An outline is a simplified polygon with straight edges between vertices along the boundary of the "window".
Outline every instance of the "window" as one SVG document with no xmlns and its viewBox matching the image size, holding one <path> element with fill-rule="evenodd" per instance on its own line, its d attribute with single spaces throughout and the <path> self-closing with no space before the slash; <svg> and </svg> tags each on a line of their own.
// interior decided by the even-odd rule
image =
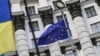
<svg viewBox="0 0 100 56">
<path fill-rule="evenodd" d="M 62 15 L 58 16 L 57 17 L 58 22 L 59 21 L 63 20 Z"/>
<path fill-rule="evenodd" d="M 56 1 L 53 1 L 53 5 L 55 10 L 58 9 L 56 5 Z"/>
<path fill-rule="evenodd" d="M 85 11 L 88 18 L 92 17 L 97 15 L 95 10 L 94 7 L 95 6 L 92 6 L 87 8 L 86 7 Z"/>
<path fill-rule="evenodd" d="M 58 15 L 60 16 L 57 16 L 57 20 L 59 21 L 63 20 L 63 19 L 62 15 Z M 65 13 L 64 16 L 67 21 L 66 15 Z"/>
<path fill-rule="evenodd" d="M 34 21 L 33 23 L 32 21 L 33 30 L 35 31 L 39 31 L 40 29 L 39 28 L 38 21 Z"/>
<path fill-rule="evenodd" d="M 33 48 L 37 47 L 35 45 L 34 39 L 35 38 L 31 39 L 32 45 Z M 38 38 L 36 38 L 36 42 L 38 42 Z"/>
<path fill-rule="evenodd" d="M 97 42 L 97 48 L 100 52 L 100 42 Z"/>
<path fill-rule="evenodd" d="M 100 22 L 96 23 L 91 25 L 91 26 L 93 33 L 95 33 L 100 32 Z"/>
<path fill-rule="evenodd" d="M 68 50 L 67 49 L 65 56 L 75 56 L 72 50 L 72 49 Z"/>
<path fill-rule="evenodd" d="M 30 6 L 32 7 L 28 7 L 28 12 L 30 16 L 34 15 L 35 14 L 35 10 L 34 6 Z"/>
<path fill-rule="evenodd" d="M 100 42 L 97 42 L 97 46 L 100 51 Z"/>
</svg>

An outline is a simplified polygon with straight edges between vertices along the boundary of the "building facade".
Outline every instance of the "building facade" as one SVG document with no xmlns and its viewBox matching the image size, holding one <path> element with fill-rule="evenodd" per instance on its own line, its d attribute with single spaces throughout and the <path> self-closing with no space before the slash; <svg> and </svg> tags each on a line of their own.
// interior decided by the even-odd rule
<svg viewBox="0 0 100 56">
<path fill-rule="evenodd" d="M 43 56 L 74 56 L 75 53 L 76 55 L 77 56 L 100 56 L 100 28 L 99 30 L 100 26 L 100 1 L 98 0 L 61 0 L 64 2 L 65 6 L 66 7 L 62 9 L 64 13 L 65 18 L 69 21 L 68 22 L 72 35 L 72 39 L 75 51 L 73 54 L 73 49 L 71 45 L 69 40 L 68 39 L 62 40 L 52 43 L 48 45 L 45 45 L 39 46 L 40 55 Z M 12 17 L 14 25 L 15 34 L 16 50 L 17 51 L 13 51 L 5 53 L 6 56 L 37 56 L 36 53 L 36 51 L 34 43 L 34 39 L 32 35 L 32 31 L 30 29 L 29 25 L 30 23 L 27 16 L 26 10 L 25 10 L 26 8 L 24 4 L 24 0 L 10 0 L 11 3 Z M 56 5 L 57 0 L 27 0 L 28 10 L 29 15 L 31 19 L 32 24 L 36 40 L 37 38 L 37 42 L 42 33 L 51 25 L 61 20 L 62 20 L 62 15 L 60 9 L 57 8 Z"/>
</svg>

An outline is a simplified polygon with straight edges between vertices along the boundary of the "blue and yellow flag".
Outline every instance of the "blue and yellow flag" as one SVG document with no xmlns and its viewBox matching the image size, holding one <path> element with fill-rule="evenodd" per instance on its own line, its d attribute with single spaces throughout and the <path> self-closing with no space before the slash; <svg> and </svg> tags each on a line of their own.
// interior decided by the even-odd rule
<svg viewBox="0 0 100 56">
<path fill-rule="evenodd" d="M 6 55 L 2 54 L 0 56 L 4 56 Z"/>
<path fill-rule="evenodd" d="M 10 51 L 15 51 L 15 45 L 13 31 L 12 22 L 11 17 L 11 13 L 9 0 L 0 0 L 0 54 Z"/>
</svg>

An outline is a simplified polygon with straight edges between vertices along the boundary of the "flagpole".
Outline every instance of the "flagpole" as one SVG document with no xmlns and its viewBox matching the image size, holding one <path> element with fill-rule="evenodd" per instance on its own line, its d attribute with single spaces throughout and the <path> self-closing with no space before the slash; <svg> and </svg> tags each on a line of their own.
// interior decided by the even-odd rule
<svg viewBox="0 0 100 56">
<path fill-rule="evenodd" d="M 35 45 L 37 53 L 37 56 L 40 56 L 39 48 L 38 47 L 35 36 L 32 24 L 30 16 L 28 12 L 28 7 L 27 9 L 28 5 L 27 7 L 27 2 L 28 1 L 24 0 L 24 3 L 26 12 L 29 22 L 29 26 L 32 32 L 32 34 Z"/>
<path fill-rule="evenodd" d="M 72 47 L 72 50 L 73 50 L 74 56 L 76 56 L 76 51 L 73 44 L 73 41 L 71 37 L 72 37 L 70 33 L 71 32 L 69 28 L 69 25 L 68 26 L 66 21 L 67 19 L 66 20 L 62 9 L 59 10 L 61 11 L 62 17 L 64 21 L 69 36 L 69 40 Z M 68 29 L 67 29 L 68 28 Z M 69 30 L 68 30 L 69 29 Z"/>
</svg>

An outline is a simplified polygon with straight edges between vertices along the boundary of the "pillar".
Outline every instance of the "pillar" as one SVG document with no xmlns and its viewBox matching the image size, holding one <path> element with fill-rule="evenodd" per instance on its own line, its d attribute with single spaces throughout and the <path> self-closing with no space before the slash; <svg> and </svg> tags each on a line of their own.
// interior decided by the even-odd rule
<svg viewBox="0 0 100 56">
<path fill-rule="evenodd" d="M 46 54 L 46 56 L 50 56 L 50 52 L 49 49 L 44 51 Z"/>
<path fill-rule="evenodd" d="M 49 48 L 50 50 L 51 56 L 63 56 L 61 52 L 61 50 L 58 42 L 53 42 L 55 43 L 49 44 Z"/>
<path fill-rule="evenodd" d="M 96 2 L 99 7 L 100 5 L 100 0 L 95 0 L 95 2 Z"/>
<path fill-rule="evenodd" d="M 82 51 L 81 48 L 80 42 L 77 42 L 75 43 L 77 55 L 80 56 L 84 56 L 81 51 Z"/>
<path fill-rule="evenodd" d="M 52 11 L 52 7 L 50 6 L 47 7 L 39 8 L 39 11 L 41 19 L 45 28 L 45 30 L 51 25 L 53 24 L 53 18 Z M 50 54 L 52 56 L 58 56 L 56 55 L 61 56 L 61 52 L 60 47 L 58 42 L 53 43 L 48 45 L 49 46 Z"/>
<path fill-rule="evenodd" d="M 79 36 L 80 44 L 81 44 L 84 55 L 85 56 L 96 56 L 96 53 L 93 46 L 89 36 L 89 34 L 87 30 L 82 16 L 81 11 L 80 5 L 80 1 L 71 1 L 73 2 L 70 1 L 68 2 L 67 3 L 68 9 L 72 16 L 75 27 L 75 28 L 77 32 L 78 38 Z"/>
<path fill-rule="evenodd" d="M 17 12 L 15 13 L 13 13 L 13 17 L 14 25 L 15 29 L 14 27 L 15 31 L 15 35 L 16 47 L 18 55 L 19 56 L 29 56 L 28 47 L 27 39 L 25 29 L 25 25 L 24 27 L 25 23 L 24 25 L 25 21 L 23 12 L 18 12 L 20 13 Z"/>
</svg>

